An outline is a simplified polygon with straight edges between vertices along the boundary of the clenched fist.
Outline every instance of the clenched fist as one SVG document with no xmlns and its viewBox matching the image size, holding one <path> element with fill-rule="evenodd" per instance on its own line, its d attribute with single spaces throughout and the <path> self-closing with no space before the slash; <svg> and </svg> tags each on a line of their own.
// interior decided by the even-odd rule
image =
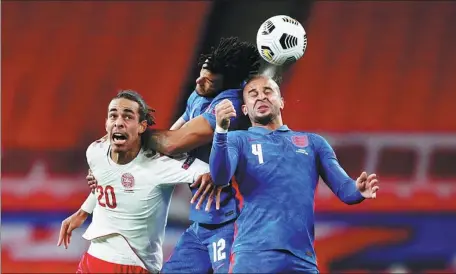
<svg viewBox="0 0 456 274">
<path fill-rule="evenodd" d="M 230 125 L 230 118 L 235 117 L 236 117 L 236 111 L 231 101 L 227 99 L 225 99 L 221 102 L 215 107 L 216 121 L 217 126 L 218 126 L 226 130 L 228 130 L 228 129 Z"/>
</svg>

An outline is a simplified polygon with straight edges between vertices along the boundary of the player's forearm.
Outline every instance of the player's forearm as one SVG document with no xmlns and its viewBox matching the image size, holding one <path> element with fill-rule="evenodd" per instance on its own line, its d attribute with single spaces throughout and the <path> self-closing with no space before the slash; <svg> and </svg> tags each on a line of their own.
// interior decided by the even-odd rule
<svg viewBox="0 0 456 274">
<path fill-rule="evenodd" d="M 236 166 L 236 160 L 234 157 L 230 158 L 230 156 L 227 141 L 227 133 L 215 133 L 214 136 L 210 158 L 210 168 L 211 176 L 214 182 L 214 184 L 220 186 L 227 185 L 234 174 Z"/>
<path fill-rule="evenodd" d="M 337 195 L 339 199 L 345 203 L 350 205 L 357 204 L 363 201 L 364 199 L 360 192 L 356 186 L 356 182 L 352 179 L 350 178 L 343 183 L 342 184 L 337 192 Z"/>
<path fill-rule="evenodd" d="M 351 178 L 346 173 L 335 159 L 331 159 L 322 164 L 326 170 L 324 178 L 327 183 L 333 190 L 340 200 L 347 204 L 356 204 L 362 202 L 364 198 L 359 191 L 356 186 L 356 182 Z"/>
<path fill-rule="evenodd" d="M 213 130 L 211 126 L 202 116 L 190 120 L 187 125 L 177 130 L 167 131 L 154 131 L 151 135 L 151 142 L 150 146 L 155 150 L 166 155 L 173 155 L 185 153 L 203 145 L 210 143 L 213 135 Z"/>
<path fill-rule="evenodd" d="M 181 117 L 171 126 L 170 130 L 177 130 L 181 128 L 186 122 L 186 120 L 185 120 Z"/>
</svg>

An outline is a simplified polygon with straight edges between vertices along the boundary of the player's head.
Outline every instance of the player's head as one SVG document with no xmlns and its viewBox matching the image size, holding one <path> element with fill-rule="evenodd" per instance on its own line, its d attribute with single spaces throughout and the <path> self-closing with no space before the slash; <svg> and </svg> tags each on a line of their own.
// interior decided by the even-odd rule
<svg viewBox="0 0 456 274">
<path fill-rule="evenodd" d="M 249 79 L 244 87 L 243 92 L 244 105 L 241 107 L 244 114 L 249 116 L 252 124 L 256 124 L 267 125 L 277 118 L 281 118 L 281 111 L 284 107 L 284 102 L 278 84 L 270 77 L 262 75 L 258 75 Z"/>
<path fill-rule="evenodd" d="M 112 146 L 112 150 L 117 153 L 126 152 L 130 150 L 137 149 L 141 146 L 145 146 L 144 134 L 148 129 L 148 127 L 155 124 L 154 116 L 151 114 L 155 111 L 149 107 L 141 96 L 137 92 L 130 90 L 121 90 L 111 101 L 108 108 L 108 116 L 106 120 L 106 130 Z"/>
<path fill-rule="evenodd" d="M 196 90 L 199 95 L 206 96 L 214 96 L 224 90 L 229 89 L 240 88 L 243 82 L 252 74 L 256 74 L 260 66 L 260 56 L 255 45 L 247 42 L 242 42 L 236 37 L 231 37 L 227 38 L 222 38 L 218 46 L 211 49 L 210 53 L 201 55 L 198 65 L 201 67 L 200 75 L 196 80 Z"/>
</svg>

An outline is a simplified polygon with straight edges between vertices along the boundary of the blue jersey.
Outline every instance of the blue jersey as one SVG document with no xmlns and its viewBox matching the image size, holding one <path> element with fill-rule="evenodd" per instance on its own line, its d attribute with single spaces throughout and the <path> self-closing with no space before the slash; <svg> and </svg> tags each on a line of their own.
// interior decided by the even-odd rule
<svg viewBox="0 0 456 274">
<path fill-rule="evenodd" d="M 213 99 L 212 97 L 205 97 L 201 96 L 195 91 L 194 90 L 190 96 L 189 96 L 184 114 L 182 116 L 183 119 L 187 122 L 193 118 L 194 118 L 200 115 L 205 112 L 208 107 L 211 103 Z"/>
<path fill-rule="evenodd" d="M 210 161 L 210 169 L 215 183 L 221 185 L 226 184 L 234 174 L 241 194 L 240 204 L 241 211 L 236 221 L 237 231 L 231 252 L 271 250 L 286 250 L 316 267 L 316 258 L 313 246 L 314 238 L 314 194 L 320 176 L 340 199 L 349 205 L 360 202 L 364 199 L 356 187 L 355 183 L 340 166 L 333 150 L 323 137 L 316 134 L 292 131 L 285 125 L 274 131 L 259 127 L 252 127 L 247 131 L 236 131 L 225 134 L 215 133 Z"/>
<path fill-rule="evenodd" d="M 215 110 L 216 105 L 225 99 L 229 99 L 232 103 L 237 113 L 242 113 L 241 108 L 243 103 L 242 96 L 242 91 L 239 89 L 224 90 L 214 98 L 209 98 L 203 97 L 194 92 L 192 93 L 187 102 L 187 107 L 182 119 L 187 121 L 200 115 L 201 115 L 210 123 L 211 127 L 215 130 L 216 123 Z M 220 209 L 217 211 L 213 205 L 208 213 L 204 210 L 206 203 L 205 201 L 199 210 L 196 209 L 196 203 L 191 205 L 189 219 L 195 222 L 206 224 L 220 224 L 234 219 L 238 216 L 237 206 L 237 202 L 235 199 L 235 194 L 230 186 L 222 190 L 221 197 Z M 197 148 L 189 154 L 203 161 L 208 162 L 211 149 L 211 144 Z M 231 118 L 230 130 L 238 129 L 243 119 L 242 116 Z M 192 188 L 192 194 L 196 194 L 197 188 Z"/>
</svg>

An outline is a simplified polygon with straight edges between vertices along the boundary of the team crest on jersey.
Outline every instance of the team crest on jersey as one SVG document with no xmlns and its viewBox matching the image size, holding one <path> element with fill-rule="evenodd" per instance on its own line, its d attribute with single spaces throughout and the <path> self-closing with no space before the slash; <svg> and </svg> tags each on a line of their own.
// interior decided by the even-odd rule
<svg viewBox="0 0 456 274">
<path fill-rule="evenodd" d="M 298 147 L 304 147 L 308 146 L 308 137 L 306 136 L 292 136 L 292 138 L 291 139 L 293 144 Z"/>
<path fill-rule="evenodd" d="M 189 156 L 185 161 L 182 166 L 183 169 L 187 170 L 195 160 L 195 157 Z"/>
<path fill-rule="evenodd" d="M 132 192 L 134 187 L 135 181 L 135 180 L 132 174 L 128 173 L 123 173 L 121 177 L 121 182 L 123 186 L 125 191 L 130 192 Z"/>
</svg>

